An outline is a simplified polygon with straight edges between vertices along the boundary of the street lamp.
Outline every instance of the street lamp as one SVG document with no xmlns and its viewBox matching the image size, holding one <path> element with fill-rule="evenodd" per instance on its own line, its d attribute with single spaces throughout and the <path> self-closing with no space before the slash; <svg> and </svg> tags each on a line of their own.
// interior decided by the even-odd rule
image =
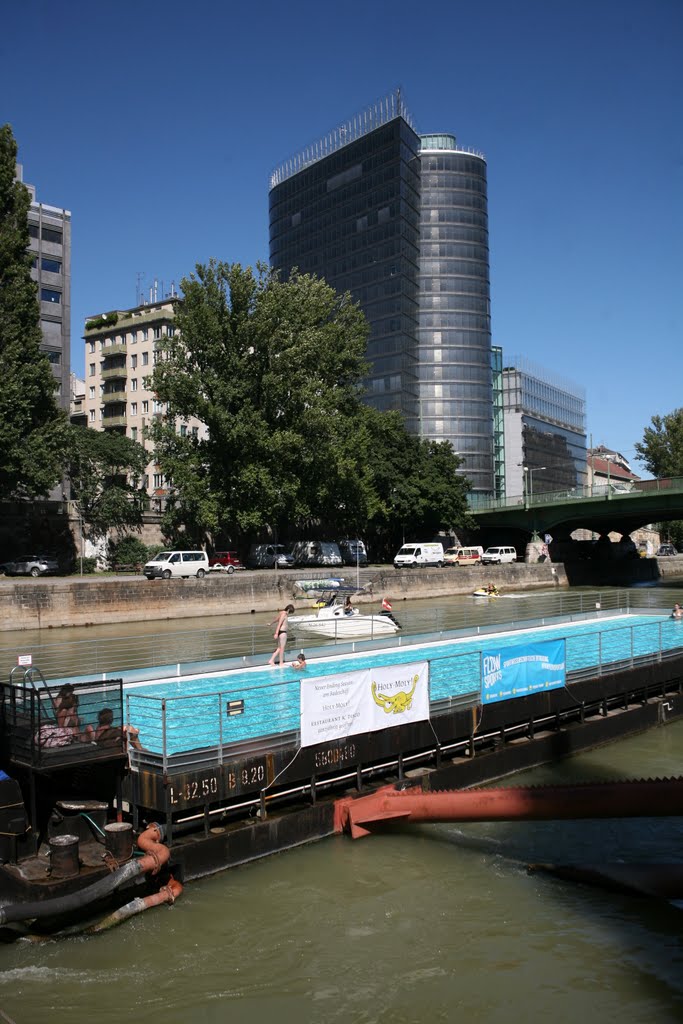
<svg viewBox="0 0 683 1024">
<path fill-rule="evenodd" d="M 523 466 L 524 478 L 525 508 L 527 508 L 533 496 L 533 472 L 545 470 L 548 467 L 533 467 Z"/>
</svg>

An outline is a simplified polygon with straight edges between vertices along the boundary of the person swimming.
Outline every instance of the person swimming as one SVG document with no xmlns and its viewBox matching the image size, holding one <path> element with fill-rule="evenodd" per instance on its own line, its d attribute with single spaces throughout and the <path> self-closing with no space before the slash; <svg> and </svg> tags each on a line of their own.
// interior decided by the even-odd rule
<svg viewBox="0 0 683 1024">
<path fill-rule="evenodd" d="M 291 663 L 291 667 L 295 670 L 305 670 L 307 667 L 307 663 L 305 654 L 303 650 L 297 655 L 297 657 L 294 662 Z"/>
</svg>

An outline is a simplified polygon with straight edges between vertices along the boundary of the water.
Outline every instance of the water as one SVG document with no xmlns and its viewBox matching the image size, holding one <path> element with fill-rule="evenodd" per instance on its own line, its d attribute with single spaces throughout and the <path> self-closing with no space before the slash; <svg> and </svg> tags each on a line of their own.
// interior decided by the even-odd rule
<svg viewBox="0 0 683 1024">
<path fill-rule="evenodd" d="M 459 1019 L 490 1024 L 552 1020 L 554 1024 L 576 1024 L 576 1020 L 600 1020 L 602 1024 L 673 1024 L 683 1019 L 683 912 L 672 905 L 603 892 L 526 871 L 527 863 L 542 861 L 681 861 L 683 819 L 657 820 L 515 823 L 423 826 L 352 842 L 347 836 L 329 839 L 191 884 L 173 908 L 158 908 L 104 935 L 35 945 L 25 941 L 0 949 L 0 1008 L 19 1024 L 70 1024 L 94 1017 L 103 1024 L 130 1020 L 171 1024 L 246 1024 L 276 1018 L 279 1024 L 355 1022 L 365 1024 L 429 1024 Z M 683 722 L 605 748 L 516 776 L 515 782 L 566 781 L 680 773 Z"/>
</svg>

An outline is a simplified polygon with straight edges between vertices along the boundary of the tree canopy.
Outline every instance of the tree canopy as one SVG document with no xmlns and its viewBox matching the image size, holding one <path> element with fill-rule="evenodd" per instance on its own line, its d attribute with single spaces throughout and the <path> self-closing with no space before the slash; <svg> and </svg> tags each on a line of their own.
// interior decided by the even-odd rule
<svg viewBox="0 0 683 1024">
<path fill-rule="evenodd" d="M 72 499 L 78 507 L 86 536 L 93 539 L 105 536 L 110 529 L 126 527 L 139 529 L 142 525 L 142 514 L 146 498 L 146 491 L 142 486 L 143 476 L 149 456 L 142 445 L 120 434 L 69 425 L 66 432 L 65 449 Z"/>
<path fill-rule="evenodd" d="M 662 417 L 656 415 L 651 418 L 651 426 L 645 428 L 642 442 L 636 442 L 635 448 L 642 462 L 655 477 L 683 476 L 683 408 L 679 408 Z"/>
<path fill-rule="evenodd" d="M 17 146 L 9 124 L 0 128 L 0 361 L 3 368 L 3 385 L 0 389 L 0 492 L 4 498 L 46 495 L 60 478 L 63 440 L 67 419 L 57 405 L 54 379 L 47 357 L 41 350 L 40 314 L 36 284 L 31 277 L 31 256 L 29 249 L 28 217 L 30 196 L 26 187 L 15 179 Z"/>
<path fill-rule="evenodd" d="M 357 533 L 371 525 L 379 529 L 401 520 L 431 530 L 464 522 L 466 483 L 455 472 L 459 462 L 449 445 L 422 441 L 407 434 L 399 414 L 381 414 L 362 405 L 362 381 L 367 369 L 364 357 L 368 330 L 364 316 L 348 294 L 339 295 L 322 280 L 295 272 L 284 283 L 264 267 L 250 268 L 213 261 L 182 282 L 184 298 L 176 316 L 176 334 L 162 341 L 163 357 L 153 370 L 151 386 L 168 411 L 151 429 L 158 461 L 173 486 L 175 498 L 168 503 L 166 525 L 170 535 L 182 529 L 199 541 L 206 532 L 237 537 L 253 535 L 268 525 L 286 537 L 323 523 L 330 536 Z M 196 433 L 178 427 L 195 416 L 205 426 Z"/>
</svg>

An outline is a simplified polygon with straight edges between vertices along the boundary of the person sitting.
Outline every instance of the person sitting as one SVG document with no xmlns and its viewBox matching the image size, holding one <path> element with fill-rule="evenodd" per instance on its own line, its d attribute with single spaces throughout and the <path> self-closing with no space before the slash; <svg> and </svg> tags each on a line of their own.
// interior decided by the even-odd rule
<svg viewBox="0 0 683 1024">
<path fill-rule="evenodd" d="M 113 725 L 114 717 L 114 711 L 110 708 L 102 708 L 98 714 L 98 724 L 94 734 L 94 740 L 97 744 L 111 746 L 122 745 L 123 741 L 123 732 L 121 728 Z"/>
<path fill-rule="evenodd" d="M 143 746 L 139 738 L 139 729 L 131 725 L 123 725 L 122 730 L 128 747 L 138 750 L 144 750 Z"/>
<path fill-rule="evenodd" d="M 354 611 L 351 600 L 351 596 L 347 596 L 344 605 L 344 615 L 353 615 Z"/>
<path fill-rule="evenodd" d="M 295 670 L 300 670 L 298 671 L 306 670 L 307 666 L 306 656 L 303 650 L 297 655 L 296 660 L 291 663 L 291 667 Z"/>
<path fill-rule="evenodd" d="M 489 582 L 486 589 L 488 594 L 493 595 L 497 594 L 498 593 L 497 588 L 493 582 Z"/>
<path fill-rule="evenodd" d="M 671 618 L 679 620 L 683 618 L 683 609 L 679 603 L 675 603 L 671 614 Z"/>
<path fill-rule="evenodd" d="M 88 725 L 81 732 L 81 724 L 78 712 L 78 697 L 73 691 L 65 693 L 62 697 L 57 714 L 57 726 L 71 735 L 73 741 L 78 740 L 89 743 L 93 740 L 94 732 L 92 726 Z"/>
</svg>

